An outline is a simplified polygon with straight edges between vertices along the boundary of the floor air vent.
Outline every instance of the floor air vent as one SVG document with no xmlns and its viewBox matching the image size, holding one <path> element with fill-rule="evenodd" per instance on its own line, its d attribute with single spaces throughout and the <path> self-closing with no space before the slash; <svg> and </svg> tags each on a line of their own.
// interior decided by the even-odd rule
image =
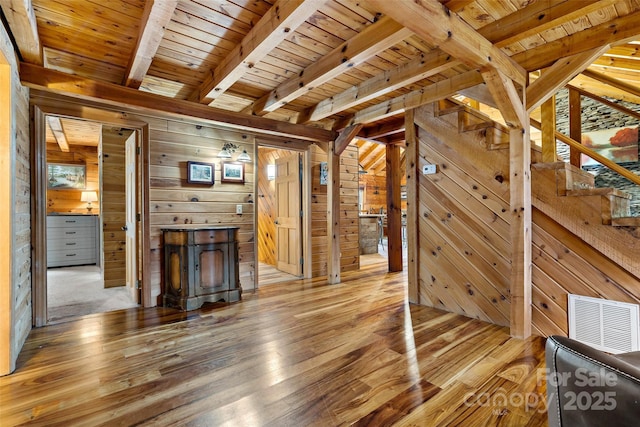
<svg viewBox="0 0 640 427">
<path fill-rule="evenodd" d="M 639 337 L 640 322 L 639 317 L 639 308 L 638 304 L 632 304 L 569 294 L 569 337 L 575 339 L 598 349 L 615 354 L 625 352 L 640 350 Z"/>
</svg>

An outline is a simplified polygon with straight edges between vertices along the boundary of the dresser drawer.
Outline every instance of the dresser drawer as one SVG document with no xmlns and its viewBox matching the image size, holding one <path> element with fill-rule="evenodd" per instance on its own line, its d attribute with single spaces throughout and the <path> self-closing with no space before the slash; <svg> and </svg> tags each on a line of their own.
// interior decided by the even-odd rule
<svg viewBox="0 0 640 427">
<path fill-rule="evenodd" d="M 48 267 L 68 266 L 73 265 L 92 264 L 96 264 L 95 252 L 85 249 L 69 249 L 67 250 L 58 250 L 48 251 L 47 255 Z"/>
<path fill-rule="evenodd" d="M 56 215 L 47 217 L 47 267 L 56 267 L 89 264 L 96 264 L 100 256 L 98 250 L 99 246 L 98 221 L 99 217 L 91 215 Z"/>
<path fill-rule="evenodd" d="M 79 215 L 75 216 L 63 215 L 59 215 L 55 216 L 47 216 L 47 228 L 74 228 L 85 227 L 94 228 L 96 223 L 96 216 L 85 216 Z"/>
</svg>

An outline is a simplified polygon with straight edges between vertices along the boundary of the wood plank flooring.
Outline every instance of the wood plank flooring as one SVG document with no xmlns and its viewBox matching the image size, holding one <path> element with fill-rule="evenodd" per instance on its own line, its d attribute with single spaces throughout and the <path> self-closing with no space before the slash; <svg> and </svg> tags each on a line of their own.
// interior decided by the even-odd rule
<svg viewBox="0 0 640 427">
<path fill-rule="evenodd" d="M 507 329 L 434 309 L 407 304 L 404 273 L 386 273 L 386 264 L 372 264 L 357 272 L 343 274 L 343 284 L 327 285 L 325 279 L 303 280 L 270 285 L 243 296 L 243 302 L 229 305 L 212 305 L 187 313 L 162 308 L 134 309 L 91 315 L 68 322 L 33 330 L 20 355 L 16 372 L 0 379 L 0 425 L 68 425 L 313 426 L 356 425 L 369 426 L 406 425 L 435 426 L 546 426 L 544 370 L 544 339 L 535 337 L 524 341 L 510 338 Z"/>
</svg>

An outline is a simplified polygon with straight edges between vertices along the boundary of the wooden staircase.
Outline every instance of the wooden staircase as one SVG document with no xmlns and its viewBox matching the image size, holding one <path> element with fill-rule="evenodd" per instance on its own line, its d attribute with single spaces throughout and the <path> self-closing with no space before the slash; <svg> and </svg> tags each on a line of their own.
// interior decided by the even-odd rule
<svg viewBox="0 0 640 427">
<path fill-rule="evenodd" d="M 509 131 L 507 127 L 493 120 L 483 113 L 453 99 L 445 99 L 436 103 L 435 111 L 435 115 L 457 127 L 460 134 L 482 130 L 486 137 L 486 148 L 490 150 L 501 149 L 506 149 L 509 145 Z"/>
<path fill-rule="evenodd" d="M 534 210 L 538 210 L 554 220 L 568 231 L 617 263 L 636 277 L 640 278 L 640 264 L 637 259 L 640 252 L 640 218 L 630 216 L 630 194 L 613 188 L 596 188 L 593 175 L 564 162 L 534 163 L 531 168 L 532 190 L 532 203 Z M 509 130 L 482 113 L 461 103 L 450 99 L 435 103 L 434 116 L 458 132 L 464 142 L 464 133 L 483 132 L 486 138 L 484 145 L 486 150 L 504 150 L 509 148 Z M 494 167 L 482 153 L 469 150 L 466 155 L 479 156 L 474 162 L 490 167 Z M 535 146 L 532 150 L 532 158 L 534 162 L 542 156 Z M 508 158 L 503 155 L 495 158 L 496 163 Z M 497 154 L 501 151 L 493 151 Z"/>
<path fill-rule="evenodd" d="M 618 227 L 640 227 L 640 217 L 631 217 L 630 212 L 630 205 L 631 195 L 623 191 L 612 188 L 596 188 L 593 175 L 565 162 L 556 162 L 554 163 L 536 163 L 532 165 L 532 169 L 541 173 L 553 174 L 557 196 L 576 197 L 584 198 L 589 206 L 597 206 L 602 219 L 602 224 Z M 490 150 L 509 149 L 509 129 L 501 124 L 496 122 L 483 113 L 453 99 L 444 99 L 435 104 L 435 115 L 450 124 L 457 127 L 460 134 L 482 130 L 486 137 L 486 148 Z M 532 185 L 534 194 L 536 183 L 533 179 Z M 532 158 L 538 157 L 534 151 Z"/>
<path fill-rule="evenodd" d="M 599 211 L 602 224 L 623 227 L 640 227 L 640 218 L 630 216 L 630 206 L 629 202 L 632 196 L 626 192 L 611 188 L 595 188 L 594 176 L 566 162 L 557 162 L 553 163 L 536 163 L 532 165 L 532 177 L 542 177 L 542 175 L 549 175 L 542 180 L 546 181 L 555 180 L 556 196 L 561 197 L 581 197 L 590 205 Z M 534 196 L 543 193 L 533 182 L 532 189 Z"/>
</svg>

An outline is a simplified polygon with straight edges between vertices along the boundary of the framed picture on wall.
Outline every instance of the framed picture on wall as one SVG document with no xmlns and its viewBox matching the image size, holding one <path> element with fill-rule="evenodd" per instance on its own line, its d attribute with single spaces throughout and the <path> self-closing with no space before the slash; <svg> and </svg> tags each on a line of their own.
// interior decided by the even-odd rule
<svg viewBox="0 0 640 427">
<path fill-rule="evenodd" d="M 221 182 L 236 183 L 244 184 L 244 163 L 224 162 L 223 161 L 222 166 Z"/>
<path fill-rule="evenodd" d="M 210 185 L 214 185 L 214 164 L 190 161 L 187 164 L 187 182 L 190 183 Z"/>
<path fill-rule="evenodd" d="M 86 189 L 86 165 L 82 164 L 69 164 L 47 163 L 47 185 L 48 189 Z"/>
</svg>

